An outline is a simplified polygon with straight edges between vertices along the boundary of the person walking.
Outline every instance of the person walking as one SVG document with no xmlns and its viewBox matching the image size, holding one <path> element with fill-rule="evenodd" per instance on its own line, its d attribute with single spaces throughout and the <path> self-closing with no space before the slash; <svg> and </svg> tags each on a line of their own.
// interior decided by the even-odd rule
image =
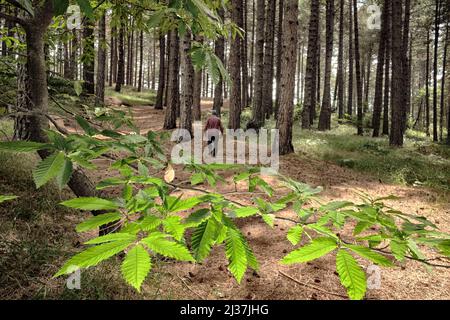
<svg viewBox="0 0 450 320">
<path fill-rule="evenodd" d="M 220 118 L 219 118 L 216 110 L 212 110 L 212 114 L 211 115 L 207 120 L 204 130 L 207 136 L 208 142 L 208 147 L 210 151 L 210 154 L 214 157 L 216 157 L 217 151 L 218 141 L 220 137 L 220 132 L 223 136 L 224 130 L 224 129 Z"/>
</svg>

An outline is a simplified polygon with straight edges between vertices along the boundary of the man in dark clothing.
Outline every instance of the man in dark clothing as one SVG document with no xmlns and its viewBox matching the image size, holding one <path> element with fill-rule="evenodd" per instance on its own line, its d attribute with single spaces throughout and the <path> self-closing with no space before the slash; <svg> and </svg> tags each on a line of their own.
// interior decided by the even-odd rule
<svg viewBox="0 0 450 320">
<path fill-rule="evenodd" d="M 217 111 L 213 110 L 211 115 L 207 120 L 204 130 L 206 132 L 208 140 L 208 146 L 210 150 L 211 155 L 214 157 L 216 156 L 219 137 L 219 130 L 222 134 L 224 133 L 224 129 L 221 122 L 220 118 L 217 115 Z"/>
</svg>

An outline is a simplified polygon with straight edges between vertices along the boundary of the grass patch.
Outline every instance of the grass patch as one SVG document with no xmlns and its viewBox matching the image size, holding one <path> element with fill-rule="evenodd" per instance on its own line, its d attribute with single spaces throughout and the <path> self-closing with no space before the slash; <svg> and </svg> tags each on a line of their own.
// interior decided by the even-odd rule
<svg viewBox="0 0 450 320">
<path fill-rule="evenodd" d="M 375 138 L 368 136 L 355 136 L 355 128 L 348 125 L 341 125 L 328 132 L 320 132 L 309 130 L 301 130 L 297 128 L 294 131 L 294 145 L 297 152 L 301 152 L 319 159 L 332 162 L 344 167 L 348 167 L 355 170 L 369 173 L 387 182 L 397 183 L 407 185 L 421 185 L 444 191 L 450 191 L 450 147 L 433 143 L 426 136 L 414 131 L 409 131 L 406 135 L 404 148 L 390 148 L 387 137 Z"/>
<path fill-rule="evenodd" d="M 119 93 L 114 90 L 114 88 L 108 87 L 106 90 L 105 95 L 119 99 L 124 105 L 131 106 L 141 106 L 154 105 L 156 100 L 156 92 L 149 90 L 143 90 L 142 92 L 138 92 L 137 89 L 129 87 L 123 87 L 121 92 Z"/>
</svg>

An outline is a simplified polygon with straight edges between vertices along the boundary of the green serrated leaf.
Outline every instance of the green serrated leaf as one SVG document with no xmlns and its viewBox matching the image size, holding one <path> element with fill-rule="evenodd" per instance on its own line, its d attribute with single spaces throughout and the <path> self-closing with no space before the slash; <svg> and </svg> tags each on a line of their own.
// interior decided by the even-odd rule
<svg viewBox="0 0 450 320">
<path fill-rule="evenodd" d="M 303 227 L 299 225 L 293 227 L 288 231 L 287 238 L 293 245 L 297 245 L 301 240 L 303 231 Z"/>
<path fill-rule="evenodd" d="M 408 248 L 407 243 L 406 241 L 402 240 L 393 239 L 392 241 L 391 239 L 390 246 L 391 250 L 395 258 L 399 261 L 403 261 L 404 259 Z"/>
<path fill-rule="evenodd" d="M 355 227 L 353 233 L 354 236 L 356 236 L 360 234 L 372 226 L 373 224 L 369 222 L 365 221 L 359 221 Z"/>
<path fill-rule="evenodd" d="M 226 245 L 226 256 L 229 262 L 228 268 L 235 278 L 239 284 L 240 283 L 247 269 L 248 260 L 247 259 L 247 251 L 246 246 L 239 231 L 233 228 L 227 228 L 227 236 L 225 241 Z"/>
<path fill-rule="evenodd" d="M 2 202 L 13 200 L 18 198 L 18 196 L 8 196 L 0 195 L 0 203 L 4 203 Z"/>
<path fill-rule="evenodd" d="M 194 186 L 200 184 L 204 182 L 205 178 L 203 173 L 193 173 L 191 177 L 191 185 Z"/>
<path fill-rule="evenodd" d="M 182 261 L 194 261 L 194 259 L 187 248 L 181 244 L 173 241 L 167 240 L 168 235 L 158 232 L 154 232 L 142 240 L 143 243 L 149 247 L 149 249 L 164 256 Z"/>
<path fill-rule="evenodd" d="M 359 300 L 363 299 L 366 292 L 366 277 L 365 273 L 355 260 L 347 251 L 343 250 L 339 250 L 336 257 L 336 269 L 339 275 L 342 285 L 347 289 L 347 293 L 351 300 Z"/>
<path fill-rule="evenodd" d="M 54 178 L 64 169 L 65 161 L 65 156 L 63 152 L 58 152 L 49 156 L 40 162 L 37 166 L 33 172 L 33 178 L 37 188 L 41 187 Z"/>
<path fill-rule="evenodd" d="M 92 230 L 104 225 L 120 220 L 122 217 L 121 213 L 115 212 L 113 213 L 108 213 L 95 216 L 81 223 L 76 227 L 76 231 L 80 233 Z"/>
<path fill-rule="evenodd" d="M 80 7 L 82 12 L 90 19 L 94 19 L 94 13 L 93 9 L 90 4 L 89 0 L 77 0 L 77 2 Z"/>
<path fill-rule="evenodd" d="M 69 0 L 53 0 L 54 16 L 56 17 L 65 14 L 69 5 Z"/>
<path fill-rule="evenodd" d="M 137 245 L 128 252 L 127 255 L 122 264 L 121 269 L 122 274 L 127 283 L 131 285 L 139 292 L 140 292 L 141 287 L 151 268 L 151 260 L 147 250 L 140 245 Z"/>
<path fill-rule="evenodd" d="M 192 248 L 194 252 L 194 257 L 198 262 L 202 262 L 209 254 L 212 246 L 216 240 L 218 235 L 219 226 L 217 221 L 213 218 L 206 220 L 198 226 L 194 231 L 191 238 L 192 244 Z"/>
<path fill-rule="evenodd" d="M 294 251 L 293 251 L 283 258 L 282 262 L 280 263 L 287 264 L 302 263 L 314 260 L 319 258 L 331 252 L 337 248 L 336 240 L 332 238 L 323 237 L 315 239 L 309 244 Z"/>
<path fill-rule="evenodd" d="M 118 208 L 117 204 L 109 200 L 93 197 L 81 197 L 62 202 L 61 204 L 67 207 L 83 210 L 89 211 L 96 210 L 113 210 Z"/>
<path fill-rule="evenodd" d="M 243 218 L 253 216 L 259 213 L 259 209 L 254 207 L 243 207 L 233 210 L 233 211 L 236 217 Z"/>
<path fill-rule="evenodd" d="M 360 256 L 371 261 L 372 262 L 381 266 L 389 267 L 393 265 L 393 264 L 389 259 L 378 253 L 366 247 L 354 245 L 344 245 Z"/>
<path fill-rule="evenodd" d="M 64 160 L 64 164 L 62 168 L 59 172 L 56 177 L 56 181 L 58 186 L 60 190 L 69 182 L 73 172 L 73 163 L 69 160 L 67 158 Z"/>
<path fill-rule="evenodd" d="M 107 243 L 92 247 L 76 255 L 67 261 L 63 267 L 56 273 L 54 277 L 57 277 L 66 274 L 72 273 L 74 269 L 79 268 L 85 268 L 97 265 L 99 263 L 121 252 L 127 248 L 132 242 L 128 240 L 122 240 Z"/>
<path fill-rule="evenodd" d="M 186 227 L 186 226 L 182 224 L 181 219 L 181 217 L 177 216 L 170 216 L 163 220 L 164 230 L 169 234 L 173 236 L 175 240 L 180 241 L 183 237 Z"/>
<path fill-rule="evenodd" d="M 37 151 L 51 148 L 51 144 L 47 144 L 29 141 L 7 141 L 5 142 L 0 142 L 0 150 L 6 151 L 23 152 L 33 152 Z"/>
<path fill-rule="evenodd" d="M 261 216 L 264 222 L 272 228 L 274 227 L 275 219 L 275 215 L 271 214 L 262 214 Z"/>
<path fill-rule="evenodd" d="M 194 212 L 188 217 L 184 220 L 184 224 L 188 227 L 195 227 L 199 226 L 199 225 L 210 217 L 211 213 L 209 209 L 203 208 L 205 209 L 200 209 Z"/>
<path fill-rule="evenodd" d="M 127 233 L 120 232 L 118 233 L 114 233 L 103 236 L 101 236 L 85 242 L 86 245 L 95 245 L 109 242 L 120 241 L 128 241 L 132 242 L 136 239 L 136 235 Z"/>
</svg>

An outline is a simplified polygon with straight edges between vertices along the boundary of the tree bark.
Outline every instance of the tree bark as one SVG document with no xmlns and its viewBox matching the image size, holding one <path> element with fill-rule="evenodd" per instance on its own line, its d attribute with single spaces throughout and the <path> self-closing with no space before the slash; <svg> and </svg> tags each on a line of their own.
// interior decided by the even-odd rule
<svg viewBox="0 0 450 320">
<path fill-rule="evenodd" d="M 434 28 L 435 32 L 434 37 L 434 48 L 433 71 L 433 141 L 438 143 L 438 118 L 437 103 L 438 105 L 437 98 L 438 82 L 437 78 L 439 70 L 438 69 L 438 60 L 439 38 L 439 22 L 440 4 L 441 0 L 435 0 L 435 19 Z"/>
<path fill-rule="evenodd" d="M 352 117 L 353 113 L 353 101 L 354 95 L 353 91 L 354 87 L 354 60 L 353 37 L 353 17 L 352 0 L 350 0 L 349 5 L 349 69 L 348 86 L 347 109 L 347 114 Z"/>
<path fill-rule="evenodd" d="M 447 75 L 447 68 L 446 70 L 447 64 L 448 39 L 449 33 L 449 26 L 447 21 L 445 36 L 444 44 L 443 61 L 443 72 L 441 82 L 441 87 L 440 108 L 440 141 L 443 141 L 443 130 L 445 118 L 445 95 L 446 91 L 445 88 L 446 82 L 445 82 Z M 450 104 L 446 107 L 449 108 Z M 447 108 L 447 112 L 449 113 L 449 111 Z"/>
<path fill-rule="evenodd" d="M 160 35 L 159 40 L 159 68 L 158 85 L 156 101 L 155 105 L 155 109 L 159 110 L 163 110 L 163 105 L 164 91 L 166 79 L 165 80 L 166 73 L 165 66 L 166 46 L 165 35 Z"/>
<path fill-rule="evenodd" d="M 243 26 L 244 34 L 241 44 L 242 74 L 242 108 L 245 108 L 249 106 L 249 91 L 248 93 L 249 88 L 248 81 L 249 83 L 248 74 L 248 34 L 247 23 L 248 19 L 247 0 L 243 0 Z"/>
<path fill-rule="evenodd" d="M 107 55 L 106 50 L 106 14 L 104 11 L 99 22 L 99 33 L 98 37 L 99 41 L 98 50 L 98 54 L 97 58 L 98 60 L 96 88 L 96 105 L 104 105 L 105 90 L 105 86 L 106 56 Z"/>
<path fill-rule="evenodd" d="M 317 67 L 318 59 L 317 55 L 318 47 L 319 7 L 319 0 L 311 0 L 311 10 L 309 26 L 308 45 L 305 80 L 305 97 L 302 116 L 302 129 L 309 129 L 311 126 L 311 116 L 316 107 L 317 71 Z"/>
<path fill-rule="evenodd" d="M 83 84 L 84 94 L 91 95 L 95 95 L 95 64 L 94 33 L 94 26 L 92 22 L 87 18 L 84 23 L 83 30 L 83 79 L 84 83 Z"/>
<path fill-rule="evenodd" d="M 390 136 L 390 145 L 399 147 L 403 146 L 403 130 L 402 126 L 403 120 L 404 85 L 403 76 L 403 60 L 402 62 L 403 55 L 402 51 L 403 47 L 402 40 L 402 0 L 393 0 L 392 3 L 392 81 L 391 88 L 392 114 Z"/>
<path fill-rule="evenodd" d="M 123 25 L 121 25 L 119 30 L 118 57 L 117 77 L 115 90 L 116 92 L 120 92 L 125 79 L 125 56 L 124 39 L 124 35 L 125 31 Z"/>
<path fill-rule="evenodd" d="M 274 66 L 274 48 L 276 7 L 276 0 L 268 0 L 267 6 L 267 10 L 265 35 L 264 40 L 265 40 L 264 55 L 263 78 L 263 84 L 262 107 L 265 113 L 266 118 L 269 119 L 273 112 L 273 88 Z"/>
<path fill-rule="evenodd" d="M 213 108 L 217 113 L 218 116 L 220 116 L 223 103 L 223 79 L 221 75 L 219 82 L 215 85 L 214 92 Z M 215 55 L 221 60 L 224 65 L 225 63 L 225 37 L 219 37 L 215 42 Z M 218 15 L 223 21 L 225 17 L 225 12 L 222 7 L 218 9 Z M 201 73 L 199 74 L 200 80 L 196 80 L 201 83 Z"/>
<path fill-rule="evenodd" d="M 297 55 L 297 41 L 298 19 L 298 0 L 284 0 L 284 8 L 285 16 L 283 20 L 283 40 L 282 44 L 283 49 L 281 58 L 282 62 L 281 67 L 281 85 L 280 108 L 277 123 L 277 127 L 279 131 L 280 154 L 283 155 L 294 152 L 294 149 L 292 141 L 292 134 L 294 103 L 295 79 L 295 73 L 291 71 L 296 69 Z"/>
<path fill-rule="evenodd" d="M 189 52 L 191 48 L 191 33 L 187 31 L 183 38 L 181 48 L 181 77 L 182 81 L 181 86 L 181 93 L 180 124 L 180 128 L 189 131 L 192 138 L 192 107 L 193 103 L 194 83 L 194 70 L 191 58 Z"/>
<path fill-rule="evenodd" d="M 116 35 L 116 29 L 114 26 L 112 29 L 111 27 L 110 46 L 110 66 L 109 73 L 110 71 L 109 80 L 109 86 L 112 87 L 116 80 L 117 70 L 117 43 L 115 35 Z"/>
<path fill-rule="evenodd" d="M 265 115 L 263 107 L 263 98 L 264 76 L 264 58 L 265 14 L 265 0 L 256 0 L 256 21 L 257 19 L 256 28 L 255 55 L 255 68 L 254 91 L 253 97 L 252 120 L 247 124 L 247 128 L 259 129 L 265 124 Z"/>
<path fill-rule="evenodd" d="M 231 80 L 230 105 L 230 114 L 228 127 L 235 130 L 240 128 L 242 105 L 241 96 L 241 38 L 237 37 L 231 40 L 230 48 L 229 67 Z M 238 26 L 242 26 L 242 0 L 231 0 L 231 20 Z M 263 1 L 265 0 L 258 0 Z"/>
<path fill-rule="evenodd" d="M 364 131 L 363 130 L 363 112 L 364 114 L 363 107 L 362 86 L 361 69 L 360 58 L 359 35 L 358 11 L 357 8 L 357 0 L 353 0 L 354 25 L 354 34 L 355 38 L 354 42 L 355 50 L 355 64 L 356 74 L 357 96 L 357 123 L 358 135 L 363 135 Z"/>
<path fill-rule="evenodd" d="M 388 35 L 387 33 L 388 25 L 387 21 L 388 17 L 388 10 L 389 4 L 385 3 L 383 7 L 383 12 L 381 18 L 381 29 L 379 37 L 379 45 L 378 50 L 376 78 L 375 88 L 374 107 L 372 123 L 373 131 L 373 137 L 379 137 L 380 133 L 381 115 L 382 110 L 383 94 L 383 81 L 385 61 L 386 51 L 386 43 Z"/>
<path fill-rule="evenodd" d="M 403 109 L 402 128 L 404 134 L 407 128 L 408 120 L 408 115 L 410 115 L 411 109 L 411 83 L 410 66 L 411 62 L 409 57 L 410 31 L 411 0 L 405 0 L 405 8 L 403 28 L 402 52 L 403 56 L 402 60 L 403 62 L 403 74 L 404 88 Z"/>
<path fill-rule="evenodd" d="M 427 38 L 426 63 L 426 67 L 425 88 L 425 111 L 426 115 L 425 116 L 426 135 L 430 137 L 430 103 L 429 84 L 430 62 L 430 32 L 431 31 L 427 30 Z"/>
<path fill-rule="evenodd" d="M 326 58 L 325 63 L 324 86 L 324 90 L 322 102 L 322 106 L 319 121 L 318 129 L 321 131 L 331 130 L 331 67 L 333 51 L 334 27 L 334 0 L 327 0 L 326 5 Z"/>
<path fill-rule="evenodd" d="M 177 112 L 179 109 L 180 104 L 179 93 L 179 43 L 178 30 L 171 30 L 170 33 L 170 51 L 169 60 L 168 67 L 169 65 L 168 86 L 168 104 L 166 110 L 164 125 L 164 129 L 168 130 L 176 128 L 176 124 Z"/>
<path fill-rule="evenodd" d="M 343 49 L 344 43 L 344 0 L 340 0 L 340 7 L 339 16 L 340 14 L 339 23 L 339 38 L 338 67 L 337 74 L 338 98 L 337 96 L 338 102 L 338 115 L 339 119 L 343 119 L 345 111 L 344 110 L 344 47 Z"/>
<path fill-rule="evenodd" d="M 143 39 L 144 37 L 142 29 L 139 36 L 139 52 L 140 56 L 139 65 L 138 87 L 138 92 L 142 92 L 143 86 L 143 75 L 144 69 L 143 71 L 144 57 L 144 46 Z"/>
<path fill-rule="evenodd" d="M 281 89 L 281 66 L 282 60 L 281 62 L 282 50 L 282 37 L 283 31 L 282 27 L 283 23 L 283 14 L 284 0 L 279 0 L 278 9 L 278 17 L 277 40 L 277 55 L 276 60 L 277 58 L 276 71 L 276 92 L 275 107 L 274 114 L 277 119 L 280 101 Z"/>
</svg>

